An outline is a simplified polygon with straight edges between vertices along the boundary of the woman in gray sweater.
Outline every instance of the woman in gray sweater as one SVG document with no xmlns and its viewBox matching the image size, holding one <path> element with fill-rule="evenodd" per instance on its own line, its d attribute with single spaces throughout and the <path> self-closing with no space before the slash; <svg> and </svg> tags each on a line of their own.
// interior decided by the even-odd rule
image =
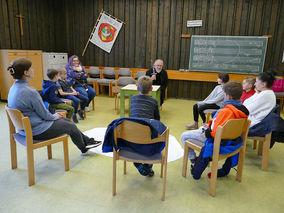
<svg viewBox="0 0 284 213">
<path fill-rule="evenodd" d="M 8 106 L 11 108 L 20 110 L 23 114 L 25 116 L 29 117 L 32 129 L 33 138 L 36 140 L 47 140 L 64 134 L 68 134 L 71 138 L 75 145 L 81 150 L 82 154 L 86 154 L 88 150 L 97 146 L 101 144 L 101 141 L 96 141 L 92 138 L 89 138 L 80 131 L 75 124 L 66 119 L 59 113 L 51 114 L 45 107 L 41 97 L 37 91 L 29 86 L 29 81 L 34 77 L 34 72 L 31 61 L 25 58 L 16 58 L 7 69 L 14 79 L 16 80 L 10 89 L 8 96 Z M 25 136 L 25 131 L 19 131 L 19 133 Z"/>
</svg>

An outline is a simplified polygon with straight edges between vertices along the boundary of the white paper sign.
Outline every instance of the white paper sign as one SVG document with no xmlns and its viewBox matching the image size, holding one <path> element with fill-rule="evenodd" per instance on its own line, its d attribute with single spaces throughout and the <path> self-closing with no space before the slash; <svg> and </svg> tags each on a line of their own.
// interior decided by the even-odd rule
<svg viewBox="0 0 284 213">
<path fill-rule="evenodd" d="M 96 45 L 107 52 L 110 53 L 113 45 L 122 26 L 122 23 L 116 20 L 110 16 L 105 14 L 106 13 L 102 13 L 102 14 L 94 32 L 94 33 L 90 41 L 94 44 Z"/>
<path fill-rule="evenodd" d="M 188 20 L 187 23 L 187 27 L 198 27 L 202 26 L 202 20 Z"/>
</svg>

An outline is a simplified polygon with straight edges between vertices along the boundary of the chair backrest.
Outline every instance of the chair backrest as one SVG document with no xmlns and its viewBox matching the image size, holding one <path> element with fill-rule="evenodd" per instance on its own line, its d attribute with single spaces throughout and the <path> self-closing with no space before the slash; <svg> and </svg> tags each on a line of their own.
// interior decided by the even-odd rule
<svg viewBox="0 0 284 213">
<path fill-rule="evenodd" d="M 146 75 L 146 72 L 137 72 L 135 76 L 136 81 L 139 77 Z"/>
<path fill-rule="evenodd" d="M 31 145 L 33 142 L 32 135 L 32 131 L 29 117 L 25 117 L 22 113 L 22 112 L 16 109 L 9 108 L 6 104 L 5 108 L 9 123 L 10 131 L 10 133 L 11 135 L 16 133 L 16 130 L 24 130 L 26 135 L 26 143 L 27 145 Z"/>
<path fill-rule="evenodd" d="M 135 84 L 135 80 L 131 77 L 119 77 L 119 79 L 117 81 L 117 86 L 125 86 L 129 84 Z"/>
<path fill-rule="evenodd" d="M 111 79 L 115 79 L 115 69 L 111 67 L 105 67 L 103 71 L 103 74 L 104 78 Z"/>
<path fill-rule="evenodd" d="M 100 69 L 97 67 L 90 67 L 88 71 L 89 76 L 92 78 L 100 78 Z"/>
<path fill-rule="evenodd" d="M 118 72 L 118 75 L 121 76 L 131 76 L 131 72 L 129 68 L 120 68 Z"/>
<path fill-rule="evenodd" d="M 132 121 L 124 120 L 122 123 L 115 128 L 114 135 L 116 146 L 117 144 L 117 138 L 120 138 L 133 143 L 140 144 L 150 144 L 165 141 L 167 144 L 168 140 L 168 136 L 169 132 L 168 127 L 166 130 L 163 134 L 154 139 L 151 139 L 151 131 L 149 126 L 147 126 Z"/>
</svg>

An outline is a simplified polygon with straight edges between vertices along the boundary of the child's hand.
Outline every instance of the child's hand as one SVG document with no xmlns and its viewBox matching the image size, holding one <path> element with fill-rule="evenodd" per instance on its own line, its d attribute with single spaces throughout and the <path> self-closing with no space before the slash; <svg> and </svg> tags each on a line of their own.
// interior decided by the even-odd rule
<svg viewBox="0 0 284 213">
<path fill-rule="evenodd" d="M 156 74 L 153 74 L 151 77 L 152 80 L 156 80 Z"/>
<path fill-rule="evenodd" d="M 58 119 L 64 119 L 65 117 L 62 113 L 58 112 L 57 112 L 54 114 L 60 118 Z"/>
</svg>

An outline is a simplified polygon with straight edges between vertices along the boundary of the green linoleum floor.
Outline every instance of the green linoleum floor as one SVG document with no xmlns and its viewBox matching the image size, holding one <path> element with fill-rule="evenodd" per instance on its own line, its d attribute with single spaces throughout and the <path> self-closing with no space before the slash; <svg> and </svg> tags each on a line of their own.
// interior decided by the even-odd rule
<svg viewBox="0 0 284 213">
<path fill-rule="evenodd" d="M 0 212 L 128 212 L 282 212 L 284 207 L 283 197 L 284 173 L 284 144 L 277 143 L 271 151 L 268 172 L 260 171 L 261 159 L 251 147 L 251 143 L 248 142 L 242 183 L 235 181 L 235 170 L 231 170 L 230 176 L 217 180 L 217 195 L 214 199 L 208 194 L 209 186 L 207 175 L 208 168 L 199 181 L 193 180 L 189 174 L 187 178 L 181 177 L 182 159 L 168 163 L 166 200 L 161 202 L 162 183 L 160 177 L 160 166 L 154 166 L 155 176 L 151 178 L 142 177 L 132 165 L 128 162 L 127 175 L 122 174 L 122 162 L 118 162 L 117 183 L 117 195 L 112 197 L 112 158 L 94 154 L 84 157 L 80 156 L 80 152 L 70 140 L 69 145 L 70 171 L 64 172 L 62 144 L 53 145 L 53 159 L 48 161 L 45 147 L 35 151 L 35 170 L 36 184 L 28 188 L 27 181 L 26 158 L 25 150 L 18 145 L 18 169 L 11 171 L 8 128 L 8 124 L 4 108 L 5 103 L 0 103 Z M 165 103 L 161 115 L 161 121 L 170 127 L 170 134 L 175 136 L 180 142 L 180 134 L 185 131 L 184 126 L 192 121 L 192 107 L 195 102 L 187 100 L 168 99 Z M 87 119 L 79 122 L 78 127 L 83 131 L 98 127 L 105 127 L 114 119 L 120 116 L 114 111 L 114 98 L 99 95 L 96 99 L 96 110 L 87 113 Z"/>
</svg>

